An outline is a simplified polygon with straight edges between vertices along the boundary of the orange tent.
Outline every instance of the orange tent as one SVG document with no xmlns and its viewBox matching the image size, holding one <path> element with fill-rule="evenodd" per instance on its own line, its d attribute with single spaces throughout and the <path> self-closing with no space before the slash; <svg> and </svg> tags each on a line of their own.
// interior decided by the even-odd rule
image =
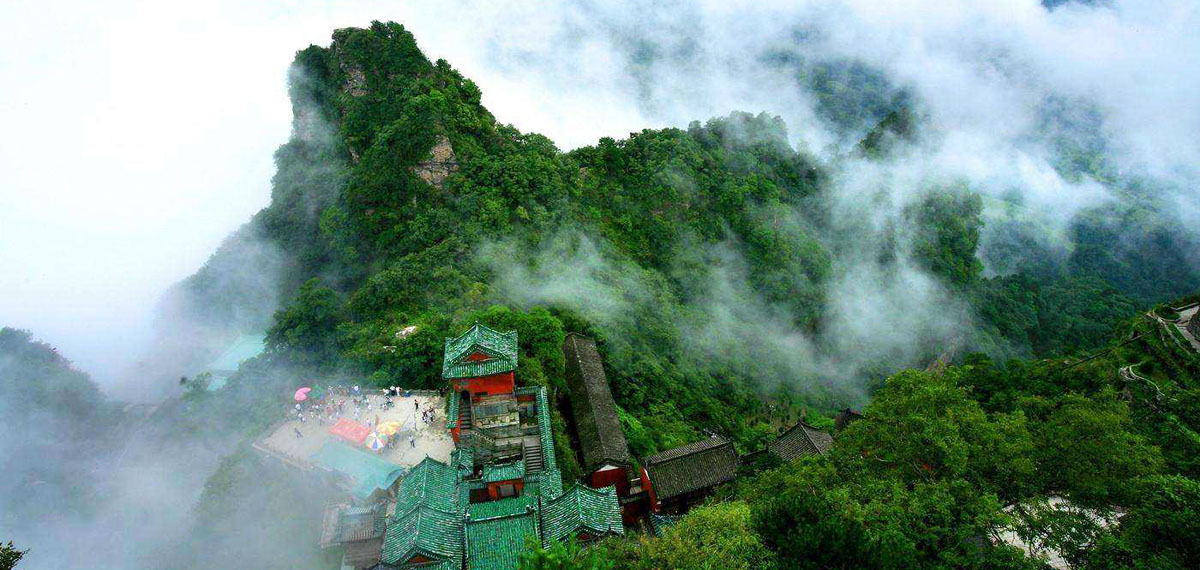
<svg viewBox="0 0 1200 570">
<path fill-rule="evenodd" d="M 342 438 L 356 445 L 361 445 L 371 432 L 371 428 L 365 425 L 344 418 L 339 420 L 328 430 L 332 434 Z"/>
</svg>

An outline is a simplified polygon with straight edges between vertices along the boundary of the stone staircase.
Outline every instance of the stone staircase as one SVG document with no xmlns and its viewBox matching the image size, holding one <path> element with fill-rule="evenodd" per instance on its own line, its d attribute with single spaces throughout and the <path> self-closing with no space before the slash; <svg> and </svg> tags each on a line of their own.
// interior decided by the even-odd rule
<svg viewBox="0 0 1200 570">
<path fill-rule="evenodd" d="M 526 441 L 524 444 L 523 453 L 525 464 L 526 472 L 534 472 L 541 471 L 544 467 L 544 459 L 540 445 Z"/>
<path fill-rule="evenodd" d="M 471 407 L 469 398 L 464 398 L 460 401 L 458 424 L 461 430 L 470 430 L 472 426 Z"/>
</svg>

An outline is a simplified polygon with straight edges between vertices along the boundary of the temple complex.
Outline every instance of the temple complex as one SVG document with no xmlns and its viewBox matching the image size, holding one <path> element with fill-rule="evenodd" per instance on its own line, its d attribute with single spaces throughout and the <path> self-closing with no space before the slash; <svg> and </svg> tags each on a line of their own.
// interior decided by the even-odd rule
<svg viewBox="0 0 1200 570">
<path fill-rule="evenodd" d="M 500 333 L 477 323 L 461 336 L 446 340 L 443 375 L 450 387 L 445 427 L 456 445 L 447 462 L 429 456 L 397 478 L 387 493 L 356 505 L 342 504 L 328 508 L 322 535 L 322 547 L 344 547 L 343 567 L 361 569 L 516 569 L 520 556 L 531 543 L 548 547 L 559 541 L 577 540 L 583 542 L 624 533 L 616 486 L 611 484 L 596 488 L 576 482 L 565 486 L 555 460 L 549 403 L 545 387 L 516 387 L 517 341 L 516 332 Z"/>
<path fill-rule="evenodd" d="M 517 386 L 519 344 L 516 331 L 500 332 L 477 323 L 459 336 L 445 340 L 442 370 L 446 394 L 390 388 L 369 393 L 356 386 L 298 390 L 292 418 L 279 424 L 255 448 L 288 464 L 314 473 L 343 489 L 343 500 L 326 508 L 320 541 L 322 549 L 340 549 L 343 569 L 398 570 L 516 569 L 525 550 L 573 540 L 583 543 L 625 533 L 627 526 L 656 535 L 737 475 L 742 461 L 732 442 L 717 435 L 643 458 L 637 468 L 621 428 L 620 417 L 595 340 L 575 333 L 567 334 L 563 343 L 567 410 L 582 472 L 580 480 L 564 482 L 556 456 L 550 397 L 545 386 Z M 784 461 L 825 453 L 833 441 L 829 434 L 800 421 L 761 451 Z M 318 401 L 309 407 L 300 404 L 302 391 Z M 848 412 L 839 418 L 845 424 L 858 416 Z"/>
</svg>

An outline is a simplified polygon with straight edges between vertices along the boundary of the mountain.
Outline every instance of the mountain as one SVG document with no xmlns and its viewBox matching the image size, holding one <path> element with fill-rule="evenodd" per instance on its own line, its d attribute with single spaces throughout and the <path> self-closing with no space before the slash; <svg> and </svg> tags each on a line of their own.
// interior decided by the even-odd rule
<svg viewBox="0 0 1200 570">
<path fill-rule="evenodd" d="M 170 290 L 159 307 L 159 341 L 145 368 L 172 397 L 157 405 L 121 406 L 106 399 L 83 371 L 23 330 L 0 329 L 0 528 L 33 552 L 22 563 L 74 567 L 329 567 L 339 553 L 317 550 L 317 531 L 328 490 L 254 453 L 249 446 L 280 414 L 279 396 L 309 383 L 441 389 L 442 342 L 476 322 L 519 333 L 519 384 L 549 386 L 557 465 L 568 482 L 581 471 L 568 432 L 563 339 L 569 331 L 596 337 L 624 436 L 635 459 L 721 434 L 746 458 L 737 481 L 681 519 L 655 519 L 655 534 L 607 540 L 583 551 L 570 544 L 530 555 L 524 567 L 633 568 L 1045 568 L 1039 554 L 1052 551 L 1076 568 L 1190 568 L 1200 560 L 1197 387 L 1200 358 L 1184 332 L 1200 285 L 1197 242 L 1171 212 L 1168 187 L 1121 172 L 1109 162 L 1101 113 L 1082 102 L 1049 98 L 1033 138 L 1053 151 L 1056 172 L 1065 179 L 1094 181 L 1116 198 L 1063 221 L 1013 199 L 982 196 L 963 180 L 928 180 L 912 193 L 889 192 L 885 166 L 923 152 L 930 124 L 919 99 L 879 71 L 857 62 L 806 59 L 802 43 L 769 58 L 815 97 L 816 115 L 834 126 L 847 151 L 815 155 L 776 116 L 739 112 L 678 128 L 649 129 L 564 152 L 548 138 L 499 123 L 483 105 L 480 88 L 443 61 L 430 62 L 403 25 L 375 22 L 369 28 L 337 30 L 329 46 L 301 49 L 289 73 L 294 132 L 278 150 L 270 204 L 226 240 L 202 268 Z M 788 464 L 760 451 L 787 426 L 833 431 L 835 411 L 856 407 L 862 418 L 831 435 L 827 452 Z M 266 332 L 268 349 L 211 392 L 194 377 L 237 334 Z"/>
<path fill-rule="evenodd" d="M 977 252 L 985 222 L 979 200 L 965 185 L 932 185 L 883 221 L 882 237 L 866 237 L 843 216 L 831 165 L 789 143 L 786 125 L 773 116 L 739 113 L 678 129 L 647 130 L 563 153 L 548 138 L 498 123 L 482 104 L 480 88 L 443 61 L 429 62 L 403 25 L 375 22 L 370 28 L 337 30 L 329 47 L 312 46 L 298 53 L 290 77 L 294 120 L 293 137 L 277 151 L 271 202 L 172 294 L 168 321 L 194 327 L 162 335 L 194 338 L 198 330 L 261 330 L 270 326 L 269 342 L 276 358 L 325 372 L 348 371 L 384 384 L 437 387 L 436 360 L 441 338 L 474 319 L 533 320 L 550 329 L 547 348 L 561 329 L 584 329 L 601 339 L 618 402 L 638 424 L 656 426 L 635 451 L 644 453 L 693 435 L 700 425 L 732 435 L 741 445 L 752 446 L 772 430 L 765 415 L 752 413 L 766 397 L 794 414 L 804 402 L 827 410 L 852 400 L 889 372 L 951 354 L 983 350 L 997 357 L 1065 354 L 1098 346 L 1137 306 L 1173 293 L 1192 276 L 1158 280 L 1160 288 L 1137 282 L 1147 265 L 1134 258 L 1093 270 L 1014 263 L 1009 275 L 985 278 Z M 908 281 L 912 271 L 932 277 L 936 291 L 916 311 L 929 313 L 905 339 L 854 325 L 841 284 L 858 273 L 867 273 L 885 289 Z M 863 118 L 897 104 L 862 143 L 874 149 L 894 130 L 889 146 L 906 145 L 920 129 L 920 114 L 904 111 L 911 97 L 865 97 Z M 865 67 L 798 65 L 798 82 L 876 85 L 882 82 Z M 558 385 L 558 362 L 547 355 L 525 380 Z M 1023 226 L 1010 235 L 1027 243 L 1035 236 Z M 396 331 L 414 325 L 418 333 L 398 341 Z M 871 306 L 876 316 L 891 319 L 892 308 Z M 940 311 L 948 324 L 930 323 Z"/>
</svg>

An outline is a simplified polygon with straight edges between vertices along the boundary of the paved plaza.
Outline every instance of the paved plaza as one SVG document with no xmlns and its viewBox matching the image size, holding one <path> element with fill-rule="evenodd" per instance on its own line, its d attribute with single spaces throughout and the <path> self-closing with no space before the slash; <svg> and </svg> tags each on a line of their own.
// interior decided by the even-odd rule
<svg viewBox="0 0 1200 570">
<path fill-rule="evenodd" d="M 294 410 L 288 414 L 289 419 L 277 425 L 257 446 L 264 451 L 300 466 L 308 466 L 310 457 L 330 441 L 337 441 L 349 446 L 367 450 L 330 433 L 330 429 L 338 419 L 352 420 L 370 427 L 389 422 L 398 422 L 404 427 L 393 437 L 396 441 L 380 452 L 372 452 L 385 460 L 405 468 L 413 467 L 427 456 L 443 462 L 447 462 L 455 445 L 446 427 L 443 397 L 430 395 L 391 396 L 394 406 L 385 408 L 386 396 L 377 393 L 358 397 L 367 405 L 355 406 L 353 397 L 348 395 L 329 395 L 319 411 L 306 411 L 305 422 L 297 419 Z M 422 419 L 421 412 L 428 409 L 434 410 L 434 420 L 427 423 Z M 331 418 L 330 412 L 341 408 L 341 414 Z M 414 439 L 415 448 L 408 442 L 411 435 Z"/>
</svg>

